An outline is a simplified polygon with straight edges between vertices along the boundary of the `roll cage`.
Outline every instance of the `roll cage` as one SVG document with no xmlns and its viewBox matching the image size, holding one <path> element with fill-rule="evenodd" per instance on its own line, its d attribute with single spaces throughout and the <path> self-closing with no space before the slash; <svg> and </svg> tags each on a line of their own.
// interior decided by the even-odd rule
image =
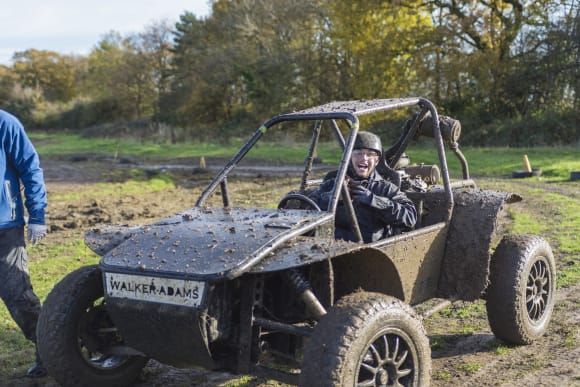
<svg viewBox="0 0 580 387">
<path fill-rule="evenodd" d="M 355 235 L 362 241 L 359 227 L 345 182 L 345 178 L 357 134 L 360 126 L 359 117 L 369 114 L 416 106 L 420 110 L 412 116 L 402 134 L 392 146 L 384 151 L 379 166 L 381 172 L 392 171 L 413 139 L 420 135 L 433 137 L 437 151 L 443 184 L 445 206 L 446 208 L 444 219 L 446 223 L 450 221 L 454 203 L 452 187 L 447 166 L 444 144 L 445 141 L 459 160 L 463 171 L 463 182 L 459 182 L 460 186 L 469 180 L 468 165 L 460 150 L 454 133 L 441 130 L 438 113 L 433 103 L 424 98 L 403 98 L 399 99 L 380 99 L 333 102 L 290 113 L 275 116 L 261 125 L 247 142 L 216 176 L 206 189 L 202 192 L 195 205 L 202 206 L 219 185 L 224 208 L 230 206 L 230 199 L 227 181 L 230 174 L 247 154 L 272 127 L 281 123 L 295 121 L 314 121 L 308 154 L 305 160 L 299 192 L 304 192 L 312 182 L 308 180 L 311 174 L 320 136 L 322 122 L 329 122 L 336 138 L 343 150 L 336 176 L 330 203 L 327 211 L 334 214 L 341 196 L 345 199 L 347 210 L 351 218 Z M 350 131 L 345 139 L 339 128 L 339 122 L 345 123 Z M 431 129 L 420 124 L 429 114 L 431 118 Z"/>
</svg>

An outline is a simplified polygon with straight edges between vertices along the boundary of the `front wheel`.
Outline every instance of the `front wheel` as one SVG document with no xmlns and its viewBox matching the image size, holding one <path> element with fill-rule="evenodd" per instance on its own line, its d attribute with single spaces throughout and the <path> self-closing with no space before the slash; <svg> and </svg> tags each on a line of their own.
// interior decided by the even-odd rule
<svg viewBox="0 0 580 387">
<path fill-rule="evenodd" d="M 510 235 L 503 238 L 492 257 L 490 269 L 490 283 L 486 292 L 486 307 L 490 326 L 495 336 L 500 339 L 509 343 L 520 344 L 529 344 L 543 335 L 547 329 L 553 310 L 556 285 L 556 272 L 554 259 L 552 251 L 547 241 L 540 237 L 531 235 Z"/>
<path fill-rule="evenodd" d="M 123 386 L 133 382 L 147 362 L 147 357 L 123 354 L 123 339 L 110 319 L 105 306 L 102 276 L 96 265 L 79 268 L 65 277 L 54 287 L 44 302 L 37 326 L 37 343 L 39 354 L 50 374 L 63 386 Z"/>
<path fill-rule="evenodd" d="M 408 305 L 397 299 L 379 293 L 359 292 L 344 297 L 323 316 L 306 344 L 300 379 L 300 386 L 426 386 L 430 384 L 431 362 L 429 342 L 422 324 Z"/>
</svg>

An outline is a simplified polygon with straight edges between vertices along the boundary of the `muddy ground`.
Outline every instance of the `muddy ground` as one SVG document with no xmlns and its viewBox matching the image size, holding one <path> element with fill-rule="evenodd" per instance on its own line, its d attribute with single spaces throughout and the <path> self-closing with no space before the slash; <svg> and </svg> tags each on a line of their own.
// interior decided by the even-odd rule
<svg viewBox="0 0 580 387">
<path fill-rule="evenodd" d="M 555 312 L 547 335 L 541 340 L 529 346 L 513 347 L 504 347 L 494 339 L 483 315 L 463 317 L 453 314 L 428 318 L 425 322 L 433 348 L 433 386 L 580 386 L 580 284 L 558 290 Z M 198 170 L 194 162 L 191 169 L 170 172 L 180 180 L 178 187 L 162 194 L 147 193 L 126 195 L 121 193 L 105 199 L 101 196 L 92 198 L 90 194 L 66 201 L 51 201 L 48 212 L 50 223 L 50 242 L 65 241 L 80 237 L 88 227 L 99 223 L 138 224 L 147 223 L 193 205 L 205 182 L 211 176 Z M 120 181 L 129 175 L 129 167 L 118 162 L 97 161 L 80 159 L 80 161 L 43 161 L 49 196 L 55 197 L 65 194 L 95 192 L 97 183 Z M 205 386 L 226 385 L 240 377 L 224 373 L 214 373 L 198 370 L 183 370 L 171 368 L 152 361 L 145 369 L 136 386 L 183 386 L 190 385 Z M 580 183 L 552 184 L 550 188 L 580 200 Z M 23 379 L 14 379 L 14 385 L 33 386 L 55 386 L 54 380 L 47 378 L 33 382 Z M 519 204 L 532 213 L 536 211 L 547 211 L 539 197 Z M 255 386 L 280 385 L 257 379 L 251 379 L 246 385 Z M 562 258 L 556 247 L 555 255 L 558 262 Z M 152 174 L 162 170 L 156 169 L 144 172 Z M 467 333 L 462 333 L 462 327 L 469 328 Z M 485 186 L 485 181 L 480 181 L 480 186 Z"/>
</svg>

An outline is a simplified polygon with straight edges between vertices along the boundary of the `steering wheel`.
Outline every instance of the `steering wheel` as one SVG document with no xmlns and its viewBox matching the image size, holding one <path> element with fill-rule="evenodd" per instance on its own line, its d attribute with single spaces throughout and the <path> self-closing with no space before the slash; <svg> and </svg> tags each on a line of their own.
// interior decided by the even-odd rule
<svg viewBox="0 0 580 387">
<path fill-rule="evenodd" d="M 320 212 L 322 211 L 318 204 L 310 198 L 305 195 L 298 193 L 290 193 L 288 194 L 282 198 L 278 205 L 278 209 L 283 209 L 287 203 L 291 200 L 297 200 L 308 205 L 310 208 Z"/>
</svg>

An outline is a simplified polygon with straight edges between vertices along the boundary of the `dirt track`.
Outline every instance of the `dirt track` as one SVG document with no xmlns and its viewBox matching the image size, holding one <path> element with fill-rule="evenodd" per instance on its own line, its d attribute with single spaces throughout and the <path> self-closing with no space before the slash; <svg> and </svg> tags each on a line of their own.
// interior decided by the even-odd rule
<svg viewBox="0 0 580 387">
<path fill-rule="evenodd" d="M 503 347 L 494 338 L 485 319 L 485 313 L 475 313 L 467 317 L 455 315 L 430 317 L 425 322 L 433 348 L 433 386 L 580 386 L 580 284 L 573 287 L 558 289 L 556 307 L 548 334 L 541 340 L 529 346 L 515 347 Z M 64 241 L 80 237 L 86 228 L 98 223 L 147 223 L 192 205 L 201 189 L 199 180 L 207 176 L 190 174 L 183 175 L 182 186 L 160 196 L 152 193 L 123 195 L 107 198 L 93 198 L 89 195 L 77 200 L 51 202 L 49 209 L 51 242 Z M 86 193 L 95 190 L 94 183 L 121 180 L 126 172 L 122 170 L 112 170 L 106 163 L 100 164 L 82 162 L 70 163 L 47 161 L 43 163 L 50 197 L 68 193 Z M 151 362 L 141 376 L 138 386 L 167 386 L 188 385 L 213 386 L 237 379 L 237 377 L 224 373 L 210 373 L 198 370 L 178 370 Z M 35 383 L 25 379 L 15 380 L 15 385 L 32 386 L 55 386 L 50 377 Z M 520 204 L 532 212 L 541 210 L 542 205 L 534 200 L 527 204 Z M 578 185 L 562 186 L 568 194 L 579 198 Z M 255 380 L 246 385 L 255 386 L 273 385 L 261 380 Z M 462 327 L 471 327 L 468 333 L 462 333 Z M 555 250 L 556 260 L 560 261 L 560 253 Z"/>
</svg>

